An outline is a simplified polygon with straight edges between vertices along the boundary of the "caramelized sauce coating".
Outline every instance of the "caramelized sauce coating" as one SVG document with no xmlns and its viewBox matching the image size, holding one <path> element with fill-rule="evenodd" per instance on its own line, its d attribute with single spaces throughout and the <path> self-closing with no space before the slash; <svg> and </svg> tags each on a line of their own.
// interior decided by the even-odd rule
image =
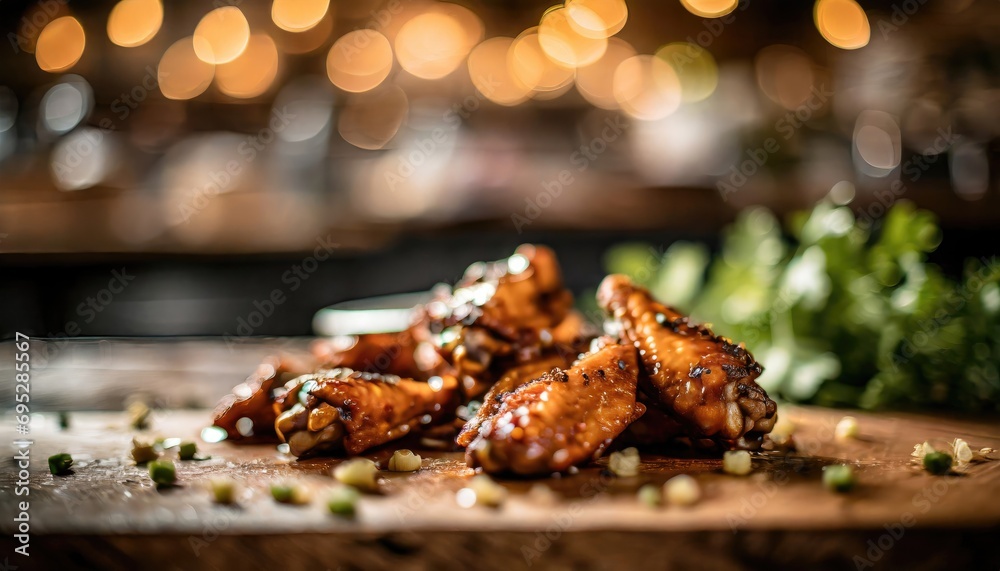
<svg viewBox="0 0 1000 571">
<path fill-rule="evenodd" d="M 300 377 L 288 383 L 286 392 L 275 403 L 280 412 L 275 423 L 279 437 L 290 445 L 290 453 L 300 457 L 341 450 L 352 456 L 369 449 L 446 420 L 453 414 L 459 394 L 457 381 L 453 376 L 433 377 L 426 382 L 375 373 L 359 372 L 344 367 Z"/>
<path fill-rule="evenodd" d="M 602 283 L 598 291 L 598 302 L 620 326 L 622 338 L 632 342 L 639 352 L 645 375 L 648 392 L 656 397 L 661 407 L 685 426 L 691 437 L 707 437 L 739 447 L 758 447 L 764 434 L 770 431 L 776 419 L 776 404 L 755 381 L 762 371 L 761 367 L 743 347 L 713 333 L 707 327 L 693 323 L 674 309 L 654 300 L 648 291 L 632 283 L 625 275 L 609 275 Z"/>
<path fill-rule="evenodd" d="M 541 475 L 563 471 L 599 457 L 606 447 L 632 422 L 643 414 L 646 408 L 635 400 L 639 368 L 635 351 L 631 346 L 614 344 L 586 356 L 567 370 L 555 369 L 500 396 L 499 406 L 481 408 L 478 414 L 478 433 L 466 451 L 467 464 L 488 472 L 508 472 L 524 475 Z"/>
<path fill-rule="evenodd" d="M 510 258 L 494 262 L 473 264 L 454 288 L 439 287 L 434 300 L 416 309 L 417 320 L 406 331 L 320 339 L 312 345 L 313 364 L 276 372 L 277 363 L 260 369 L 220 403 L 215 421 L 238 440 L 237 422 L 245 416 L 253 420 L 255 434 L 276 434 L 283 435 L 297 455 L 344 448 L 351 454 L 400 435 L 414 426 L 405 411 L 420 410 L 424 402 L 440 403 L 433 399 L 426 401 L 428 388 L 445 379 L 449 392 L 454 384 L 458 391 L 444 400 L 455 401 L 444 413 L 452 413 L 459 400 L 479 399 L 499 379 L 495 394 L 508 392 L 554 367 L 566 367 L 585 351 L 596 331 L 579 313 L 572 311 L 573 295 L 565 288 L 555 254 L 548 248 L 523 244 Z M 297 405 L 292 397 L 274 399 L 292 370 L 297 375 L 318 371 L 307 392 L 320 391 Z M 374 418 L 375 433 L 352 423 L 355 418 Z M 319 369 L 352 370 L 346 378 L 333 377 Z M 419 418 L 437 423 L 444 415 L 420 413 Z M 461 442 L 472 441 L 478 425 L 469 427 Z M 340 416 L 349 410 L 350 419 Z"/>
<path fill-rule="evenodd" d="M 509 368 L 540 359 L 545 353 L 560 352 L 574 356 L 579 353 L 579 347 L 572 346 L 575 341 L 590 334 L 580 316 L 571 312 L 574 297 L 564 286 L 555 254 L 548 248 L 522 244 L 510 258 L 494 262 L 473 264 L 454 288 L 440 290 L 436 298 L 424 307 L 427 326 L 442 356 L 455 367 L 456 372 L 466 385 L 468 398 L 478 398 Z"/>
<path fill-rule="evenodd" d="M 299 359 L 286 355 L 268 357 L 250 374 L 246 380 L 233 388 L 232 392 L 221 399 L 213 413 L 213 424 L 226 430 L 229 438 L 233 440 L 251 439 L 257 441 L 273 441 L 275 437 L 274 424 L 276 415 L 273 409 L 274 390 L 290 379 L 313 370 L 316 364 L 309 359 Z M 247 417 L 251 422 L 252 432 L 241 431 L 238 422 Z"/>
<path fill-rule="evenodd" d="M 505 397 L 519 387 L 556 368 L 569 366 L 572 360 L 558 354 L 552 354 L 537 360 L 517 366 L 509 370 L 495 383 L 491 387 L 484 397 L 477 414 L 464 425 L 456 440 L 461 447 L 467 447 L 479 433 L 480 426 L 484 420 L 493 416 L 503 403 Z"/>
</svg>

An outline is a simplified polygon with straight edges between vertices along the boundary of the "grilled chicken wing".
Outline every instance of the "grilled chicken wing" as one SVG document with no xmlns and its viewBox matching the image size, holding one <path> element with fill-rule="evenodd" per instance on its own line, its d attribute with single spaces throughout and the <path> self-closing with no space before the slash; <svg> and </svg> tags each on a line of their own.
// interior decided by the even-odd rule
<svg viewBox="0 0 1000 571">
<path fill-rule="evenodd" d="M 345 367 L 365 372 L 394 374 L 402 377 L 426 380 L 432 376 L 447 373 L 449 369 L 430 344 L 418 341 L 419 334 L 412 328 L 401 332 L 346 336 L 316 340 L 311 347 L 312 358 L 296 358 L 286 355 L 269 357 L 243 382 L 217 404 L 213 422 L 226 430 L 231 439 L 238 440 L 248 435 L 238 431 L 237 423 L 242 417 L 251 419 L 254 439 L 266 439 L 275 437 L 274 423 L 276 415 L 273 409 L 274 392 L 290 379 L 322 369 Z"/>
<path fill-rule="evenodd" d="M 274 426 L 276 415 L 273 408 L 274 390 L 290 379 L 314 370 L 316 364 L 308 359 L 301 359 L 286 355 L 267 357 L 244 382 L 238 385 L 216 405 L 213 415 L 214 424 L 226 430 L 229 438 L 235 440 L 251 437 L 255 440 L 271 440 L 275 437 Z M 248 418 L 251 424 L 239 423 L 243 418 Z"/>
<path fill-rule="evenodd" d="M 569 366 L 573 360 L 557 353 L 553 353 L 537 360 L 517 366 L 505 372 L 497 382 L 492 385 L 484 397 L 477 414 L 464 425 L 456 440 L 461 447 L 467 447 L 478 434 L 480 427 L 485 419 L 492 417 L 501 406 L 506 395 L 523 385 L 554 369 Z"/>
<path fill-rule="evenodd" d="M 409 433 L 440 422 L 453 414 L 459 394 L 457 381 L 453 376 L 433 377 L 426 382 L 375 373 L 359 372 L 344 367 L 297 378 L 286 385 L 287 390 L 275 403 L 280 412 L 275 423 L 279 437 L 289 444 L 291 453 L 298 457 L 315 455 L 319 453 L 344 451 L 354 456 L 373 447 L 399 438 Z"/>
<path fill-rule="evenodd" d="M 624 275 L 610 275 L 602 283 L 598 291 L 598 303 L 620 324 L 622 337 L 632 342 L 639 351 L 646 376 L 643 389 L 656 396 L 661 407 L 685 425 L 692 437 L 707 437 L 740 447 L 758 447 L 764 434 L 770 431 L 776 419 L 776 404 L 755 381 L 763 369 L 744 348 L 725 338 L 714 335 L 707 327 L 695 324 L 673 309 L 654 300 L 648 291 L 635 285 Z"/>
<path fill-rule="evenodd" d="M 571 312 L 573 296 L 563 285 L 561 274 L 553 252 L 547 248 L 523 245 L 508 259 L 495 262 L 472 264 L 453 290 L 440 290 L 436 298 L 424 307 L 428 327 L 442 356 L 454 366 L 464 385 L 470 398 L 477 398 L 508 369 L 538 359 L 548 352 L 560 352 L 574 356 L 580 352 L 573 343 L 592 335 L 583 319 Z"/>
<path fill-rule="evenodd" d="M 556 369 L 499 396 L 501 401 L 497 407 L 482 407 L 477 415 L 479 423 L 478 433 L 466 451 L 467 464 L 489 472 L 511 472 L 524 475 L 537 475 L 563 471 L 598 457 L 614 438 L 645 411 L 645 407 L 636 401 L 636 389 L 639 370 L 635 350 L 629 345 L 610 345 L 583 358 L 567 370 Z"/>
</svg>

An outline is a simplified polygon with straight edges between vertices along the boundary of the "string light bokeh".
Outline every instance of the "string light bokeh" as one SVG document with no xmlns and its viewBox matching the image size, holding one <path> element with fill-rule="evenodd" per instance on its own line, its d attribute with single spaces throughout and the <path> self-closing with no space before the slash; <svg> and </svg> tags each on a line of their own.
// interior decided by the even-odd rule
<svg viewBox="0 0 1000 571">
<path fill-rule="evenodd" d="M 577 169 L 573 192 L 590 201 L 613 179 L 628 188 L 695 187 L 735 208 L 762 200 L 806 203 L 843 179 L 853 181 L 860 202 L 903 180 L 912 155 L 943 158 L 929 168 L 962 202 L 988 199 L 997 182 L 991 144 L 1000 131 L 995 112 L 999 87 L 987 71 L 962 76 L 960 83 L 947 82 L 941 53 L 956 53 L 959 38 L 927 35 L 937 17 L 975 23 L 974 4 L 926 5 L 900 16 L 890 4 L 852 0 L 814 0 L 771 29 L 768 20 L 783 9 L 727 0 L 681 0 L 654 7 L 618 0 L 586 0 L 504 6 L 478 1 L 364 0 L 356 4 L 321 0 L 279 0 L 213 5 L 155 0 L 119 0 L 100 10 L 65 2 L 48 11 L 31 1 L 12 21 L 14 45 L 33 62 L 38 89 L 7 89 L 0 80 L 0 161 L 25 149 L 24 136 L 36 137 L 44 149 L 48 182 L 54 190 L 157 188 L 166 196 L 198 195 L 197 190 L 163 188 L 172 178 L 156 174 L 177 168 L 167 151 L 199 133 L 251 137 L 240 164 L 254 184 L 211 191 L 220 203 L 280 193 L 309 212 L 318 186 L 361 185 L 333 201 L 346 212 L 368 208 L 350 196 L 396 196 L 377 185 L 407 189 L 395 220 L 416 220 L 442 212 L 432 202 L 445 195 L 471 207 L 469 218 L 515 212 L 563 162 Z M 91 147 L 92 171 L 62 179 L 53 174 L 76 146 Z M 629 126 L 582 159 L 571 158 L 610 121 Z M 183 225 L 162 224 L 161 238 L 194 232 L 211 218 L 200 211 Z M 545 219 L 556 226 L 576 220 L 582 207 L 561 202 Z M 777 144 L 747 177 L 740 165 L 770 137 Z M 225 172 L 224 155 L 206 147 L 204 160 Z M 109 90 L 117 65 L 128 72 L 126 86 Z M 429 167 L 446 156 L 458 175 Z M 214 223 L 228 225 L 226 208 L 213 206 Z M 801 189 L 795 198 L 782 198 L 781 183 Z M 718 189 L 745 179 L 732 196 Z M 995 39 L 981 33 L 973 42 L 995 46 Z M 291 107 L 310 118 L 285 118 Z"/>
</svg>

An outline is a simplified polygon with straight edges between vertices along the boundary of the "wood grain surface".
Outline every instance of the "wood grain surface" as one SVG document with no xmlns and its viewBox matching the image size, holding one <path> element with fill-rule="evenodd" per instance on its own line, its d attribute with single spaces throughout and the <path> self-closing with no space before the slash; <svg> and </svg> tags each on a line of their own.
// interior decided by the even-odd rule
<svg viewBox="0 0 1000 571">
<path fill-rule="evenodd" d="M 738 569 L 765 566 L 772 568 L 957 568 L 968 565 L 1000 570 L 995 540 L 1000 536 L 1000 461 L 975 464 L 965 473 L 934 477 L 921 470 L 909 458 L 914 444 L 928 440 L 944 443 L 960 436 L 974 447 L 1000 447 L 999 423 L 893 414 L 857 414 L 862 432 L 857 440 L 839 441 L 832 436 L 843 411 L 785 406 L 780 410 L 797 424 L 797 453 L 763 453 L 754 459 L 754 472 L 745 478 L 725 475 L 718 458 L 645 454 L 639 476 L 619 479 L 607 474 L 605 459 L 572 475 L 538 480 L 500 480 L 512 493 L 501 508 L 460 508 L 454 496 L 471 475 L 459 452 L 426 450 L 414 439 L 375 452 L 371 457 L 383 462 L 397 446 L 418 449 L 425 459 L 421 470 L 411 474 L 381 472 L 381 494 L 363 497 L 355 520 L 328 515 L 323 502 L 337 458 L 298 461 L 267 445 L 208 444 L 197 438 L 210 417 L 208 411 L 160 411 L 145 435 L 196 439 L 209 460 L 178 462 L 178 486 L 160 491 L 127 456 L 132 435 L 123 413 L 97 412 L 71 414 L 71 429 L 59 430 L 55 415 L 34 418 L 30 499 L 32 566 L 83 568 L 167 568 L 186 569 L 273 568 L 362 569 L 390 566 L 405 569 L 472 568 L 568 568 L 619 569 L 629 567 Z M 634 498 L 641 484 L 660 483 L 681 472 L 697 477 L 705 497 L 694 507 L 645 507 Z M 860 484 L 852 493 L 840 495 L 827 492 L 820 483 L 822 465 L 843 461 L 854 464 Z M 313 503 L 303 506 L 277 505 L 267 491 L 272 482 L 300 482 L 313 492 Z M 211 504 L 206 480 L 223 473 L 242 483 L 238 507 Z M 6 515 L 16 513 L 14 462 L 8 454 L 0 480 L 0 502 Z M 72 475 L 58 477 L 48 474 L 45 458 L 57 452 L 70 452 L 76 461 Z M 3 518 L 5 554 L 14 548 L 12 518 Z M 9 419 L 2 429 L 13 434 Z"/>
</svg>

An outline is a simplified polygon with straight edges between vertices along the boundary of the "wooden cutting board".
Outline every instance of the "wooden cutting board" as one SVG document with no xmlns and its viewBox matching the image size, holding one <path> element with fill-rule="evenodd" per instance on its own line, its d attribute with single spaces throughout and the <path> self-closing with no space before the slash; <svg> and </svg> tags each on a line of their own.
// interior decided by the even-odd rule
<svg viewBox="0 0 1000 571">
<path fill-rule="evenodd" d="M 1000 461 L 981 463 L 960 474 L 937 477 L 920 470 L 909 457 L 915 443 L 963 437 L 974 447 L 1000 448 L 1000 426 L 997 422 L 947 419 L 926 416 L 858 414 L 861 437 L 843 443 L 832 436 L 843 411 L 783 406 L 780 410 L 797 424 L 798 453 L 766 453 L 754 458 L 754 473 L 744 478 L 724 475 L 719 458 L 644 456 L 640 476 L 614 479 L 603 470 L 604 460 L 573 475 L 539 480 L 500 480 L 512 492 L 502 508 L 459 508 L 454 496 L 471 474 L 458 452 L 421 450 L 425 466 L 415 474 L 382 473 L 382 494 L 364 497 L 353 521 L 327 514 L 323 500 L 337 459 L 293 460 L 269 445 L 198 444 L 212 459 L 177 463 L 179 486 L 157 491 L 144 471 L 127 459 L 131 435 L 122 413 L 72 413 L 70 430 L 59 430 L 55 416 L 34 419 L 32 430 L 30 500 L 30 560 L 14 554 L 12 517 L 23 498 L 13 495 L 18 473 L 9 454 L 1 478 L 3 517 L 3 556 L 21 568 L 178 569 L 288 568 L 349 569 L 527 568 L 606 569 L 687 567 L 733 569 L 757 567 L 863 569 L 1000 568 Z M 705 498 L 692 508 L 643 506 L 634 497 L 640 484 L 662 482 L 681 472 L 697 477 Z M 196 439 L 209 418 L 208 410 L 158 412 L 147 435 Z M 820 483 L 822 465 L 845 461 L 855 465 L 860 485 L 850 494 L 830 494 Z M 314 491 L 314 502 L 305 506 L 276 505 L 267 491 L 270 482 L 301 482 Z M 223 473 L 244 485 L 238 507 L 213 505 L 206 487 L 207 478 Z M 76 461 L 74 474 L 57 478 L 47 473 L 47 456 L 69 451 Z M 395 446 L 371 456 L 383 461 Z M 3 430 L 14 433 L 9 418 Z"/>
</svg>

